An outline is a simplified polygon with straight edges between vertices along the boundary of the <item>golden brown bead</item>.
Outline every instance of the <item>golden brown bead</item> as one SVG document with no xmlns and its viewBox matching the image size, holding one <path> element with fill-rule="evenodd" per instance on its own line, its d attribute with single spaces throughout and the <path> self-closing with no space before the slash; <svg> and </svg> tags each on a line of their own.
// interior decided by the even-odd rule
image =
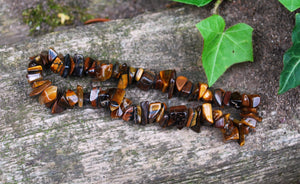
<svg viewBox="0 0 300 184">
<path fill-rule="evenodd" d="M 70 106 L 73 107 L 76 103 L 77 105 L 78 99 L 78 97 L 75 92 L 69 89 L 66 91 L 66 98 Z"/>
<path fill-rule="evenodd" d="M 191 100 L 196 100 L 198 98 L 199 92 L 199 85 L 197 84 L 193 84 L 193 90 L 189 98 L 189 102 Z"/>
<path fill-rule="evenodd" d="M 136 73 L 135 78 L 136 81 L 139 81 L 141 78 L 144 72 L 144 69 L 143 68 L 139 68 Z"/>
<path fill-rule="evenodd" d="M 194 110 L 191 108 L 189 108 L 188 111 L 188 118 L 187 122 L 186 127 L 192 127 L 196 125 L 197 114 L 196 110 Z"/>
<path fill-rule="evenodd" d="M 178 76 L 176 79 L 176 86 L 178 92 L 179 90 L 179 93 L 187 82 L 188 80 L 189 79 L 183 76 Z"/>
<path fill-rule="evenodd" d="M 160 71 L 159 74 L 161 80 L 163 85 L 162 84 L 162 89 L 161 89 L 164 94 L 169 86 L 169 82 L 172 74 L 172 70 L 162 70 L 164 71 Z"/>
<path fill-rule="evenodd" d="M 202 115 L 205 120 L 212 124 L 214 123 L 213 119 L 212 110 L 212 105 L 209 103 L 204 103 L 202 106 Z"/>
<path fill-rule="evenodd" d="M 212 113 L 213 115 L 213 119 L 216 120 L 218 120 L 221 116 L 222 118 L 223 112 L 220 110 L 213 110 Z"/>
<path fill-rule="evenodd" d="M 49 86 L 49 87 L 45 89 L 39 97 L 39 102 L 41 105 L 46 104 L 50 104 L 56 100 L 57 96 L 57 86 Z"/>
<path fill-rule="evenodd" d="M 31 87 L 33 88 L 33 89 L 38 87 L 49 81 L 50 80 L 41 80 L 43 81 L 39 81 L 33 82 Z"/>
<path fill-rule="evenodd" d="M 86 59 L 85 57 L 84 64 L 84 72 L 87 73 L 87 72 L 92 65 L 94 60 L 92 58 L 88 57 Z"/>
<path fill-rule="evenodd" d="M 198 100 L 200 100 L 204 95 L 207 90 L 208 86 L 207 84 L 203 83 L 199 83 L 199 91 Z"/>
<path fill-rule="evenodd" d="M 163 89 L 163 85 L 164 85 L 162 80 L 160 76 L 160 74 L 159 74 L 155 76 L 155 82 L 154 80 L 155 86 L 154 84 L 154 89 L 161 90 Z"/>
<path fill-rule="evenodd" d="M 213 98 L 212 92 L 208 89 L 207 89 L 202 98 L 205 102 L 211 102 Z"/>
<path fill-rule="evenodd" d="M 110 110 L 113 111 L 117 109 L 120 105 L 122 102 L 125 95 L 125 90 L 123 89 L 119 89 L 119 88 L 115 90 L 111 97 L 110 102 Z"/>
<path fill-rule="evenodd" d="M 165 103 L 161 103 L 161 109 L 155 121 L 158 123 L 160 123 L 162 120 L 164 115 L 167 108 L 166 104 Z"/>
<path fill-rule="evenodd" d="M 238 126 L 239 134 L 239 145 L 242 146 L 245 144 L 245 131 L 244 133 L 245 128 L 244 130 L 244 126 L 245 125 L 241 124 Z"/>
<path fill-rule="evenodd" d="M 195 110 L 197 114 L 196 120 L 196 124 L 193 126 L 191 126 L 191 129 L 197 133 L 200 133 L 201 119 L 201 113 L 202 115 L 201 111 L 202 112 L 201 108 L 202 108 L 201 106 L 197 106 L 195 109 Z"/>
<path fill-rule="evenodd" d="M 126 88 L 128 84 L 128 74 L 122 74 L 119 80 L 118 85 L 117 87 L 121 89 L 126 89 Z"/>
<path fill-rule="evenodd" d="M 226 121 L 224 116 L 220 117 L 219 119 L 215 120 L 214 126 L 217 128 L 224 128 L 225 124 L 225 120 Z"/>
<path fill-rule="evenodd" d="M 241 110 L 244 114 L 251 113 L 257 113 L 257 108 L 243 107 Z"/>
<path fill-rule="evenodd" d="M 33 90 L 29 95 L 30 97 L 38 95 L 41 93 L 52 84 L 52 82 L 48 80 L 46 80 L 43 84 L 38 87 L 33 89 Z"/>
<path fill-rule="evenodd" d="M 100 69 L 99 67 L 96 67 L 95 75 L 96 73 L 96 78 L 101 81 L 105 81 L 111 78 L 112 74 L 113 65 L 111 64 L 107 64 L 103 63 L 100 65 Z"/>
<path fill-rule="evenodd" d="M 168 121 L 168 126 L 176 125 L 178 129 L 181 129 L 186 126 L 188 118 L 188 109 L 185 105 L 181 105 L 179 106 L 174 106 L 170 107 L 169 111 L 170 113 L 170 117 Z"/>
<path fill-rule="evenodd" d="M 241 121 L 241 123 L 248 126 L 252 128 L 255 128 L 256 126 L 257 120 L 253 118 L 249 117 L 245 118 L 244 117 Z"/>
<path fill-rule="evenodd" d="M 53 114 L 56 113 L 60 113 L 64 111 L 66 109 L 58 105 L 58 101 L 60 100 L 56 100 L 53 105 L 51 109 L 51 113 Z"/>
<path fill-rule="evenodd" d="M 44 70 L 43 69 L 41 65 L 37 65 L 37 66 L 27 68 L 28 73 L 40 73 Z"/>
<path fill-rule="evenodd" d="M 62 60 L 58 57 L 56 57 L 56 58 L 51 65 L 51 67 L 50 67 L 53 72 L 55 73 L 59 73 L 61 70 L 63 66 L 63 64 Z"/>
<path fill-rule="evenodd" d="M 79 85 L 77 85 L 77 89 L 78 101 L 78 105 L 79 107 L 83 107 L 83 87 Z"/>
<path fill-rule="evenodd" d="M 137 69 L 133 67 L 129 67 L 128 76 L 128 83 L 129 85 L 132 84 L 133 80 L 135 77 L 137 70 Z"/>
<path fill-rule="evenodd" d="M 66 95 L 62 95 L 59 100 L 58 103 L 59 106 L 65 108 L 69 108 L 72 106 L 70 106 L 68 101 L 65 96 Z"/>
<path fill-rule="evenodd" d="M 158 102 L 154 103 L 150 103 L 149 106 L 149 113 L 148 120 L 149 118 L 149 123 L 153 123 L 159 114 L 161 110 L 162 106 L 162 103 Z"/>
<path fill-rule="evenodd" d="M 27 74 L 26 76 L 28 80 L 28 83 L 32 83 L 36 81 L 42 80 L 43 79 L 43 75 L 42 77 L 41 73 L 37 73 L 33 74 Z"/>
<path fill-rule="evenodd" d="M 149 108 L 149 102 L 147 101 L 142 101 L 144 102 L 140 102 L 140 104 L 142 112 L 141 116 L 142 120 L 141 124 L 144 125 L 148 124 L 148 120 Z"/>
</svg>

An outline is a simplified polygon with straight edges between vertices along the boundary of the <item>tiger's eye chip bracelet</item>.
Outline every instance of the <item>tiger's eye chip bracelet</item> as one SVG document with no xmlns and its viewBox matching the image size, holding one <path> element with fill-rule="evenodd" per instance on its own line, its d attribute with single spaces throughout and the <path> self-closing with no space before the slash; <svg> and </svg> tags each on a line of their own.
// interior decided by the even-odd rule
<svg viewBox="0 0 300 184">
<path fill-rule="evenodd" d="M 188 127 L 199 134 L 201 125 L 209 125 L 220 129 L 224 136 L 224 141 L 237 140 L 240 146 L 244 145 L 246 135 L 255 128 L 258 122 L 262 121 L 257 112 L 260 101 L 260 96 L 256 94 L 241 94 L 237 92 L 224 91 L 223 89 L 209 89 L 207 84 L 198 82 L 194 83 L 184 76 L 176 76 L 176 70 L 164 70 L 157 73 L 153 71 L 141 68 L 137 68 L 129 66 L 125 63 L 121 64 L 118 63 L 112 64 L 104 60 L 95 60 L 89 57 L 84 57 L 80 54 L 76 54 L 72 57 L 68 54 L 64 56 L 57 53 L 52 47 L 47 51 L 43 51 L 38 55 L 31 57 L 27 70 L 27 79 L 32 88 L 32 90 L 29 96 L 39 96 L 39 103 L 44 104 L 51 109 L 51 113 L 59 113 L 68 108 L 72 108 L 77 105 L 79 107 L 89 104 L 93 107 L 109 109 L 111 118 L 121 118 L 125 121 L 132 121 L 136 124 L 146 125 L 152 123 L 157 123 L 162 127 L 170 127 L 174 126 L 180 129 Z M 109 88 L 104 90 L 100 87 L 93 87 L 90 92 L 85 92 L 82 86 L 78 85 L 76 91 L 70 89 L 64 90 L 58 90 L 57 86 L 53 85 L 51 81 L 43 79 L 43 71 L 48 69 L 64 78 L 68 76 L 74 76 L 79 77 L 90 76 L 100 81 L 104 81 L 113 78 L 118 80 L 117 88 Z M 145 91 L 152 89 L 160 90 L 164 93 L 168 93 L 168 98 L 175 96 L 183 97 L 189 100 L 202 101 L 203 103 L 195 108 L 191 108 L 183 105 L 168 107 L 164 102 L 152 102 L 144 101 L 139 104 L 133 104 L 131 100 L 125 97 L 125 89 L 132 84 Z M 240 119 L 233 119 L 229 114 L 225 114 L 220 110 L 213 110 L 213 105 L 221 108 L 225 106 L 230 106 L 240 110 Z"/>
</svg>

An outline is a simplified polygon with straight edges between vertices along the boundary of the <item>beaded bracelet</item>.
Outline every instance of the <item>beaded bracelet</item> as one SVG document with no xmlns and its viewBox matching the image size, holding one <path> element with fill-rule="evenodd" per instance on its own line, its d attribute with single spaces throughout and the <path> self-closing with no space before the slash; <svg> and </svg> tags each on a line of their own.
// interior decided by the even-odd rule
<svg viewBox="0 0 300 184">
<path fill-rule="evenodd" d="M 198 133 L 200 132 L 200 126 L 207 124 L 220 129 L 224 136 L 224 141 L 233 140 L 238 140 L 240 146 L 243 146 L 245 142 L 245 137 L 251 130 L 255 129 L 257 123 L 263 120 L 258 116 L 257 111 L 260 100 L 260 95 L 251 95 L 241 94 L 237 92 L 224 91 L 223 89 L 209 89 L 207 84 L 203 83 L 193 83 L 184 76 L 176 76 L 176 70 L 164 70 L 157 73 L 141 68 L 136 68 L 116 62 L 115 64 L 111 64 L 103 60 L 95 60 L 89 57 L 84 58 L 82 54 L 75 54 L 73 58 L 68 54 L 64 56 L 58 53 L 52 48 L 47 51 L 43 51 L 38 55 L 30 57 L 26 78 L 33 89 L 29 96 L 39 96 L 39 102 L 50 108 L 52 113 L 59 113 L 76 105 L 82 108 L 84 104 L 89 104 L 93 107 L 106 108 L 110 110 L 111 118 L 121 118 L 125 121 L 133 121 L 134 123 L 144 125 L 157 122 L 163 128 L 175 126 L 179 129 L 187 127 Z M 82 77 L 88 75 L 95 78 L 100 81 L 105 81 L 111 78 L 119 79 L 117 88 L 111 88 L 104 90 L 99 87 L 93 87 L 90 92 L 84 92 L 82 86 L 78 85 L 76 93 L 69 89 L 62 92 L 48 80 L 43 80 L 43 71 L 49 69 L 55 73 L 59 74 L 64 78 L 71 76 Z M 184 105 L 167 107 L 165 103 L 158 102 L 150 103 L 147 101 L 140 102 L 140 104 L 134 105 L 131 100 L 125 97 L 125 90 L 130 84 L 135 84 L 139 88 L 146 91 L 150 89 L 156 89 L 168 94 L 168 98 L 175 96 L 185 97 L 189 100 L 203 101 L 203 104 L 195 108 L 189 108 Z M 219 107 L 230 106 L 240 109 L 241 120 L 233 119 L 229 114 L 225 114 L 220 110 L 212 110 L 212 104 Z"/>
</svg>

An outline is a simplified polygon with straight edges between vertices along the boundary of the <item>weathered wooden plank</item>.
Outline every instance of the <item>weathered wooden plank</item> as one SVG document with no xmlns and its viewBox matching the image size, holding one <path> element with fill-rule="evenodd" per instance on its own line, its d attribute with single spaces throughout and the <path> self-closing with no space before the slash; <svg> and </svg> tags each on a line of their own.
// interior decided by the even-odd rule
<svg viewBox="0 0 300 184">
<path fill-rule="evenodd" d="M 193 81 L 206 81 L 202 69 L 195 66 L 201 52 L 201 38 L 193 25 L 204 17 L 200 13 L 187 9 L 177 10 L 140 16 L 131 20 L 121 20 L 102 24 L 76 28 L 65 32 L 49 34 L 29 42 L 23 42 L 10 46 L 1 46 L 0 51 L 0 138 L 1 142 L 0 155 L 0 182 L 49 183 L 147 183 L 151 182 L 182 183 L 198 182 L 205 183 L 222 182 L 226 183 L 237 182 L 245 183 L 250 182 L 294 182 L 299 181 L 300 138 L 299 131 L 299 98 L 291 108 L 296 114 L 293 119 L 288 119 L 286 123 L 278 124 L 277 116 L 272 115 L 273 107 L 263 101 L 261 110 L 264 121 L 258 125 L 256 132 L 248 136 L 244 147 L 240 147 L 237 143 L 223 143 L 221 134 L 216 128 L 204 127 L 199 135 L 190 130 L 162 129 L 156 125 L 142 126 L 133 125 L 119 120 L 111 120 L 108 115 L 103 109 L 81 108 L 70 109 L 61 114 L 53 115 L 44 106 L 40 106 L 36 99 L 28 97 L 30 90 L 25 78 L 27 63 L 26 58 L 52 46 L 64 54 L 78 52 L 101 59 L 109 59 L 125 61 L 130 65 L 158 70 L 174 68 L 181 74 L 187 76 Z M 241 65 L 236 73 L 227 73 L 214 85 L 229 90 L 247 91 L 251 93 L 265 93 L 262 97 L 268 97 L 272 95 L 264 88 L 255 86 L 255 78 L 245 78 L 244 74 L 248 72 L 247 65 Z M 153 90 L 144 92 L 132 87 L 127 90 L 127 96 L 137 103 L 142 100 L 163 101 L 169 105 L 186 104 L 186 100 L 175 98 L 167 101 L 166 95 Z M 48 77 L 58 86 L 75 89 L 77 83 L 89 88 L 91 79 L 86 78 L 82 80 L 72 78 L 64 80 L 53 74 Z M 103 86 L 116 86 L 114 81 L 99 84 Z M 237 85 L 236 77 L 242 81 Z M 195 105 L 194 101 L 188 104 Z M 246 85 L 251 84 L 252 88 Z"/>
</svg>

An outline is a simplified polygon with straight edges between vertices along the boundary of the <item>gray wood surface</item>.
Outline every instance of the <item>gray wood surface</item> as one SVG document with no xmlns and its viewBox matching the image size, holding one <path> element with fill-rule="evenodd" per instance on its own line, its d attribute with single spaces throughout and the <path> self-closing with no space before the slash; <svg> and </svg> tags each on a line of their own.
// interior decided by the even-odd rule
<svg viewBox="0 0 300 184">
<path fill-rule="evenodd" d="M 38 99 L 27 97 L 31 90 L 25 78 L 28 61 L 27 58 L 51 47 L 64 54 L 77 52 L 93 58 L 118 60 L 134 66 L 158 70 L 169 69 L 176 69 L 178 74 L 187 76 L 191 81 L 206 81 L 202 67 L 196 65 L 201 55 L 202 48 L 200 35 L 194 25 L 203 18 L 200 12 L 190 12 L 187 8 L 139 16 L 131 20 L 122 20 L 76 28 L 64 32 L 52 33 L 39 38 L 13 45 L 0 46 L 0 183 L 144 183 L 197 183 L 291 183 L 296 183 L 300 177 L 300 149 L 299 118 L 300 106 L 298 98 L 287 111 L 296 113 L 290 119 L 287 115 L 285 123 L 280 123 L 276 114 L 281 113 L 268 103 L 267 99 L 272 95 L 261 84 L 256 83 L 256 78 L 245 77 L 251 66 L 254 73 L 260 70 L 259 65 L 243 64 L 234 67 L 235 71 L 227 72 L 214 86 L 228 90 L 262 94 L 263 98 L 260 113 L 264 119 L 257 127 L 256 131 L 247 136 L 245 146 L 241 147 L 235 142 L 224 143 L 220 130 L 210 127 L 203 127 L 201 133 L 197 134 L 190 130 L 163 129 L 156 125 L 140 126 L 118 120 L 110 120 L 109 113 L 101 109 L 94 109 L 90 107 L 70 109 L 60 114 L 50 115 L 50 110 L 38 104 Z M 183 99 L 174 98 L 167 101 L 167 95 L 153 90 L 146 92 L 130 86 L 125 95 L 136 103 L 144 100 L 165 102 L 169 105 L 187 104 L 193 106 L 196 102 L 187 102 Z M 56 75 L 51 74 L 46 77 L 62 88 L 76 89 L 78 83 L 89 89 L 92 80 L 88 78 L 80 79 L 73 78 L 63 79 Z M 94 83 L 104 87 L 117 86 L 116 81 L 101 83 Z M 276 97 L 277 104 L 286 101 L 287 97 Z M 261 63 L 262 59 L 258 58 L 256 62 Z"/>
</svg>

